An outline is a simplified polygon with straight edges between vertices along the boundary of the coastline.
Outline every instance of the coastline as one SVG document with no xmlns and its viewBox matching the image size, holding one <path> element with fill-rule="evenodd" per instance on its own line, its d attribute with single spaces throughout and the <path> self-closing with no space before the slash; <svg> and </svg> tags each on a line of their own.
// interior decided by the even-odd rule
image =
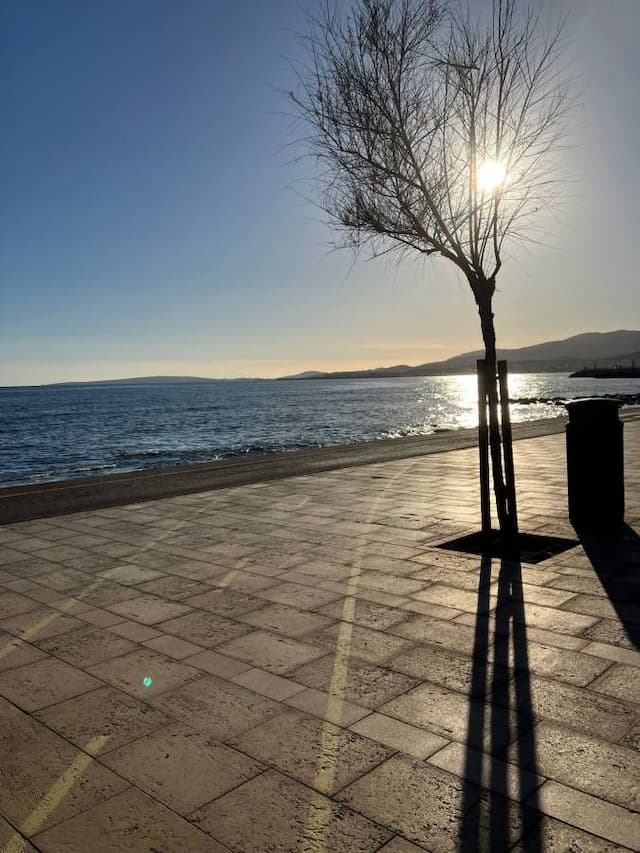
<svg viewBox="0 0 640 853">
<path fill-rule="evenodd" d="M 94 509 L 103 508 L 285 478 L 469 448 L 477 445 L 477 427 L 454 430 L 423 436 L 376 440 L 308 450 L 294 451 L 228 460 L 158 468 L 124 473 L 11 487 L 0 487 L 0 524 L 4 524 Z M 513 424 L 513 440 L 524 440 L 563 431 L 568 416 Z M 622 421 L 640 419 L 640 407 L 630 407 L 621 413 Z"/>
</svg>

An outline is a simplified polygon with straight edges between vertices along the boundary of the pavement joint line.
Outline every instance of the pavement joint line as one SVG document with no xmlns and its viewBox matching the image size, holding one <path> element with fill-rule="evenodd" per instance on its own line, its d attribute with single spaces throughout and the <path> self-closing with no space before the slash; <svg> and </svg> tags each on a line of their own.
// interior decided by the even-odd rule
<svg viewBox="0 0 640 853">
<path fill-rule="evenodd" d="M 81 753 L 58 778 L 44 795 L 39 803 L 27 816 L 21 823 L 20 830 L 27 836 L 35 835 L 45 821 L 55 810 L 70 791 L 82 777 L 92 762 L 95 755 L 105 744 L 109 740 L 109 735 L 99 735 L 88 742 Z M 25 849 L 25 840 L 17 832 L 9 840 L 0 853 L 18 853 Z"/>
<path fill-rule="evenodd" d="M 348 673 L 348 668 L 360 576 L 362 569 L 362 560 L 360 559 L 351 566 L 337 637 L 332 675 L 327 692 L 327 701 L 322 728 L 320 753 L 317 763 L 317 770 L 312 787 L 313 793 L 308 806 L 307 819 L 302 841 L 302 853 L 326 853 L 326 834 L 331 818 L 331 800 L 327 799 L 335 780 L 339 755 L 340 725 Z M 410 459 L 390 479 L 386 488 L 413 465 L 414 460 Z M 368 513 L 367 523 L 373 518 L 383 492 L 377 493 Z M 361 557 L 365 544 L 356 549 Z"/>
</svg>

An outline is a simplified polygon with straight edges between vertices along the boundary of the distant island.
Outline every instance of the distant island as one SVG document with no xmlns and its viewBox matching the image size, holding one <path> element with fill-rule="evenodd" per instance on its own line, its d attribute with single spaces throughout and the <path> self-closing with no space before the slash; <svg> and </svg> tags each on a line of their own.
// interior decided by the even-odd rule
<svg viewBox="0 0 640 853">
<path fill-rule="evenodd" d="M 595 367 L 610 370 L 617 366 L 625 367 L 640 362 L 640 331 L 621 330 L 609 332 L 594 332 L 581 334 L 564 339 L 518 348 L 498 349 L 498 358 L 507 360 L 510 372 L 527 373 L 558 372 L 574 372 Z M 484 356 L 483 351 L 474 351 L 455 356 L 443 361 L 427 363 L 415 366 L 403 365 L 351 371 L 324 372 L 310 371 L 290 376 L 281 377 L 281 379 L 314 379 L 371 378 L 450 375 L 475 373 L 476 361 Z"/>
<path fill-rule="evenodd" d="M 238 381 L 258 381 L 258 378 L 239 377 L 231 379 L 227 378 L 195 377 L 191 376 L 148 376 L 144 377 L 137 377 L 97 380 L 79 381 L 67 381 L 55 383 L 49 383 L 38 387 L 54 387 L 56 388 L 65 387 L 107 385 L 152 385 L 207 383 Z"/>
</svg>

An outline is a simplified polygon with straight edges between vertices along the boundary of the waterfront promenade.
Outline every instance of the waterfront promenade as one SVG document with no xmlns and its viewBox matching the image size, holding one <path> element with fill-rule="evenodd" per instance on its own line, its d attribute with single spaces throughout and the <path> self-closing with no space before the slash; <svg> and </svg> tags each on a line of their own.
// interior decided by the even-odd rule
<svg viewBox="0 0 640 853">
<path fill-rule="evenodd" d="M 553 853 L 607 853 L 640 849 L 640 418 L 625 422 L 627 528 L 615 541 L 579 537 L 567 520 L 564 436 L 560 433 L 515 442 L 521 530 L 574 540 L 561 552 L 535 563 L 492 559 L 437 547 L 479 528 L 477 449 L 467 448 L 0 526 L 0 852 L 105 853 L 120 851 L 271 853 L 437 853 L 508 850 Z"/>
</svg>

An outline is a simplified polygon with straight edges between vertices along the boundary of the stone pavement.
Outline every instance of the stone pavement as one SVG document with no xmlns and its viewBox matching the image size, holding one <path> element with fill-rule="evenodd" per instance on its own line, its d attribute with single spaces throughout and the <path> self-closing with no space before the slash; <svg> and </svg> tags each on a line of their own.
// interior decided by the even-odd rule
<svg viewBox="0 0 640 853">
<path fill-rule="evenodd" d="M 484 558 L 438 549 L 436 544 L 478 529 L 477 449 L 469 449 L 0 527 L 0 851 L 91 851 L 374 853 L 525 851 L 603 853 L 640 848 L 640 611 L 640 420 L 626 423 L 627 527 L 624 539 L 606 544 L 590 538 L 536 565 Z M 576 538 L 566 516 L 564 438 L 554 435 L 515 443 L 522 530 Z"/>
</svg>

